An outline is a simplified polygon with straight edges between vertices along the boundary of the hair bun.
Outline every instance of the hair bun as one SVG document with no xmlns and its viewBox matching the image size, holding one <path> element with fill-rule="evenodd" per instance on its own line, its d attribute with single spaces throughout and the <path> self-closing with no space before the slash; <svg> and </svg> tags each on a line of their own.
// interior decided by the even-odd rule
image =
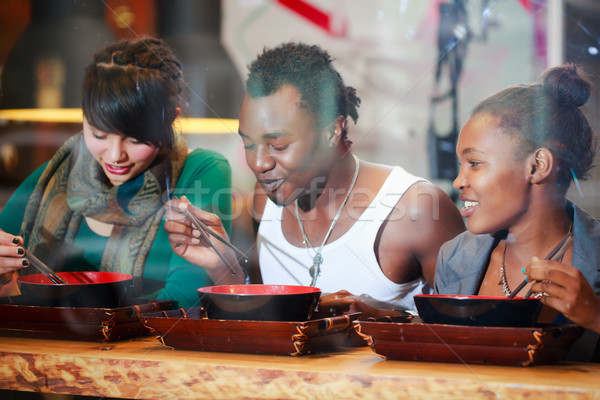
<svg viewBox="0 0 600 400">
<path fill-rule="evenodd" d="M 557 100 L 558 104 L 565 106 L 577 108 L 585 104 L 590 97 L 591 87 L 590 83 L 576 65 L 572 64 L 566 64 L 561 66 L 555 67 L 548 70 L 542 75 L 541 80 L 546 91 L 551 94 L 553 98 Z"/>
</svg>

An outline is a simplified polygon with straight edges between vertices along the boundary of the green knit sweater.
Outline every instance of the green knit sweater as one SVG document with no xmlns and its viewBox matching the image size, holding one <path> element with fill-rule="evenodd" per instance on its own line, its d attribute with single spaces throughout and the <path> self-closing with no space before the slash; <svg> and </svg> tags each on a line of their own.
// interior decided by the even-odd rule
<svg viewBox="0 0 600 400">
<path fill-rule="evenodd" d="M 174 253 L 170 246 L 163 220 L 148 256 L 142 277 L 154 280 L 145 282 L 143 298 L 151 298 L 177 300 L 180 307 L 189 307 L 198 304 L 197 288 L 213 284 L 204 269 L 188 262 Z M 231 228 L 231 170 L 228 162 L 223 156 L 210 150 L 196 149 L 189 154 L 173 193 L 177 197 L 185 195 L 195 206 L 215 213 L 220 216 L 228 233 Z M 73 244 L 73 251 L 68 255 L 64 266 L 64 270 L 98 270 L 108 238 L 95 234 L 83 220 Z M 46 165 L 45 163 L 24 180 L 0 212 L 0 229 L 15 235 L 19 233 L 27 202 Z M 153 286 L 148 282 L 157 282 Z"/>
</svg>

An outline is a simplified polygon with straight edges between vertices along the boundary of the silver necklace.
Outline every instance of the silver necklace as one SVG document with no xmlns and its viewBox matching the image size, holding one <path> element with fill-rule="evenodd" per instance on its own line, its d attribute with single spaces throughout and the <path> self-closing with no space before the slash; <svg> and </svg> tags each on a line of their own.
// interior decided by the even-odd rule
<svg viewBox="0 0 600 400">
<path fill-rule="evenodd" d="M 353 155 L 355 162 L 355 169 L 353 179 L 344 199 L 335 216 L 318 250 L 315 249 L 307 238 L 302 222 L 299 215 L 298 206 L 298 199 L 295 200 L 295 213 L 303 239 L 303 243 L 316 253 L 313 257 L 313 263 L 309 270 L 309 273 L 312 279 L 310 286 L 315 286 L 317 278 L 320 274 L 320 269 L 323 259 L 321 253 L 329 237 L 341 214 L 342 210 L 347 202 L 356 182 L 359 171 L 359 161 L 355 154 Z"/>
<path fill-rule="evenodd" d="M 503 289 L 503 293 L 507 296 L 510 296 L 512 292 L 509 286 L 507 279 L 505 268 L 505 262 L 506 250 L 508 246 L 508 243 L 506 243 L 504 248 L 500 270 L 501 281 Z"/>
<path fill-rule="evenodd" d="M 501 283 L 503 288 L 503 292 L 506 296 L 510 296 L 512 292 L 510 288 L 507 280 L 505 262 L 506 251 L 508 246 L 508 242 L 506 242 L 502 257 L 502 260 L 500 270 Z M 552 259 L 557 252 L 561 249 L 571 235 L 572 224 L 567 235 L 550 253 L 545 259 Z M 543 293 L 537 293 L 531 297 L 535 298 L 540 297 Z M 562 257 L 556 261 L 562 261 Z"/>
<path fill-rule="evenodd" d="M 505 267 L 505 258 L 507 245 L 505 245 L 505 248 L 503 254 L 501 267 L 500 269 L 501 281 L 503 289 L 503 293 L 508 297 L 512 294 L 512 291 L 509 286 L 507 279 Z M 530 296 L 529 297 L 533 298 L 537 298 L 541 297 L 542 293 L 537 293 Z"/>
</svg>

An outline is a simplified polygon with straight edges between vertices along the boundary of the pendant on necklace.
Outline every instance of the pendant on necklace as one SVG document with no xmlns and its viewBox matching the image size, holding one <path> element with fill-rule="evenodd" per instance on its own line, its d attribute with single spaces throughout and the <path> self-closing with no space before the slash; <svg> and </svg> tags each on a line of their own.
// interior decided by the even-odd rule
<svg viewBox="0 0 600 400">
<path fill-rule="evenodd" d="M 320 272 L 320 267 L 323 261 L 323 259 L 320 253 L 317 253 L 313 258 L 313 265 L 310 267 L 309 272 L 310 275 L 314 281 L 319 274 Z"/>
<path fill-rule="evenodd" d="M 320 273 L 320 267 L 323 261 L 323 259 L 320 253 L 317 253 L 313 258 L 313 265 L 309 268 L 309 273 L 311 277 L 311 282 L 310 286 L 313 287 L 317 284 L 316 283 L 317 279 Z"/>
</svg>

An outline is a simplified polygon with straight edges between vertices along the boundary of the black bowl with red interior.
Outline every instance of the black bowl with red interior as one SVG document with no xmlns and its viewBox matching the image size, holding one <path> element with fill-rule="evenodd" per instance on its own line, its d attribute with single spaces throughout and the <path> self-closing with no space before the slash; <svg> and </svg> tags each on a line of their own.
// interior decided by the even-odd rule
<svg viewBox="0 0 600 400">
<path fill-rule="evenodd" d="M 543 304 L 537 299 L 529 298 L 525 299 L 516 297 L 511 299 L 504 297 L 470 296 L 462 295 L 415 295 L 414 299 L 420 318 L 424 323 L 435 324 L 465 325 L 476 326 L 507 327 L 531 327 L 535 325 Z"/>
<path fill-rule="evenodd" d="M 275 321 L 306 321 L 310 319 L 321 295 L 321 289 L 306 286 L 284 285 L 249 284 L 247 285 L 224 285 L 199 288 L 198 291 L 202 305 L 209 319 L 242 320 Z"/>
<path fill-rule="evenodd" d="M 25 275 L 18 278 L 18 283 L 21 293 L 21 297 L 24 303 L 29 305 L 59 307 L 80 307 L 113 308 L 119 307 L 127 301 L 127 294 L 133 279 L 132 275 L 115 272 L 93 271 L 74 271 L 72 272 L 61 272 L 55 273 L 67 283 L 65 284 L 55 284 L 43 274 L 37 274 Z"/>
</svg>

